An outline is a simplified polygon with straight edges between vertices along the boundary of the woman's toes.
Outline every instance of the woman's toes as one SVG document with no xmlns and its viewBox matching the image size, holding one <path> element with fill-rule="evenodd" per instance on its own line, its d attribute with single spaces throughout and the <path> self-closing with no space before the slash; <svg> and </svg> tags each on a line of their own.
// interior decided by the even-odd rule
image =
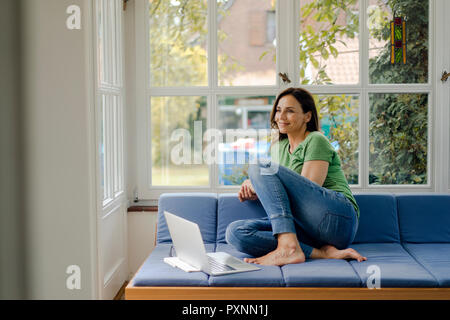
<svg viewBox="0 0 450 320">
<path fill-rule="evenodd" d="M 356 259 L 359 263 L 360 262 L 367 260 L 367 258 L 363 256 L 353 249 L 351 249 L 350 258 Z"/>
<path fill-rule="evenodd" d="M 256 264 L 260 264 L 259 261 L 259 259 L 257 258 L 249 258 L 248 261 L 248 263 Z"/>
<path fill-rule="evenodd" d="M 362 257 L 358 252 L 351 248 L 347 248 L 349 249 L 345 249 L 346 253 L 346 258 L 349 258 L 354 259 L 360 262 L 362 258 Z"/>
</svg>

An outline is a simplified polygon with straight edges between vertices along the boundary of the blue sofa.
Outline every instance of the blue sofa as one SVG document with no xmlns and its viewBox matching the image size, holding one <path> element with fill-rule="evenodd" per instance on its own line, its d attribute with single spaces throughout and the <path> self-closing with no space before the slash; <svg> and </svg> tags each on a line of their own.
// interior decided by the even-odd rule
<svg viewBox="0 0 450 320">
<path fill-rule="evenodd" d="M 266 216 L 259 201 L 240 202 L 235 194 L 195 193 L 162 194 L 159 201 L 157 245 L 126 288 L 126 299 L 313 299 L 450 299 L 450 194 L 423 193 L 419 194 L 402 194 L 378 193 L 354 194 L 360 208 L 360 218 L 358 231 L 351 247 L 367 257 L 367 261 L 320 259 L 308 259 L 305 263 L 282 266 L 262 266 L 262 270 L 216 277 L 200 272 L 187 273 L 164 263 L 163 258 L 169 256 L 171 249 L 171 238 L 163 214 L 164 209 L 195 222 L 199 225 L 207 251 L 225 251 L 239 258 L 247 257 L 225 242 L 225 230 L 232 221 Z M 368 282 L 373 283 L 371 265 L 378 266 L 380 289 L 368 289 Z"/>
</svg>

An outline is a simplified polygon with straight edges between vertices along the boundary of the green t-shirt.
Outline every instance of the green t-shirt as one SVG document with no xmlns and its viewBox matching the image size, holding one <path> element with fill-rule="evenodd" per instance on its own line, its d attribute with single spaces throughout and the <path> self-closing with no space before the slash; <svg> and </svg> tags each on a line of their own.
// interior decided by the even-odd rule
<svg viewBox="0 0 450 320">
<path fill-rule="evenodd" d="M 309 133 L 305 140 L 301 142 L 293 152 L 292 155 L 289 151 L 290 146 L 287 138 L 280 141 L 279 144 L 279 159 L 278 159 L 272 155 L 272 159 L 282 165 L 289 168 L 297 173 L 301 174 L 304 162 L 312 160 L 323 160 L 329 162 L 328 172 L 322 187 L 339 192 L 340 192 L 348 198 L 355 208 L 359 220 L 359 208 L 353 196 L 341 166 L 341 162 L 339 156 L 327 138 L 320 131 L 314 131 Z"/>
</svg>

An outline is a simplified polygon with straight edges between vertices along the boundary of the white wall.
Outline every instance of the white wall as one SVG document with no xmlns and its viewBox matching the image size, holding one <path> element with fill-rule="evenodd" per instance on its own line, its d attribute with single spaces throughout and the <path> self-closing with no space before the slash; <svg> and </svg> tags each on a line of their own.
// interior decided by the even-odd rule
<svg viewBox="0 0 450 320">
<path fill-rule="evenodd" d="M 97 267 L 95 211 L 95 140 L 93 140 L 92 69 L 90 58 L 92 52 L 91 33 L 91 0 L 22 0 L 23 28 L 24 108 L 23 118 L 25 143 L 24 154 L 26 182 L 25 201 L 27 216 L 26 233 L 27 283 L 29 299 L 91 299 L 97 297 L 96 286 L 96 271 Z M 66 10 L 69 5 L 79 5 L 82 11 L 82 30 L 68 30 L 66 26 Z M 77 264 L 81 269 L 81 290 L 66 289 L 66 267 Z"/>
<path fill-rule="evenodd" d="M 124 36 L 125 34 L 125 84 L 126 98 L 125 107 L 126 135 L 125 139 L 126 151 L 126 181 L 127 198 L 132 201 L 134 197 L 133 193 L 137 185 L 137 161 L 136 138 L 137 133 L 136 128 L 136 84 L 136 63 L 135 40 L 135 0 L 130 0 L 127 5 L 127 9 L 125 13 Z"/>
</svg>

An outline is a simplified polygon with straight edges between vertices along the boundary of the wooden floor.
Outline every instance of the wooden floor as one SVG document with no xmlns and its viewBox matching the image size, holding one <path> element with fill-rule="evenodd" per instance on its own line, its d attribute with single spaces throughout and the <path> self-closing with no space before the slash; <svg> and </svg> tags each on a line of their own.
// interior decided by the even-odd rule
<svg viewBox="0 0 450 320">
<path fill-rule="evenodd" d="M 121 288 L 120 288 L 118 292 L 114 298 L 113 300 L 125 300 L 125 289 L 128 284 L 128 281 L 125 281 Z"/>
</svg>

